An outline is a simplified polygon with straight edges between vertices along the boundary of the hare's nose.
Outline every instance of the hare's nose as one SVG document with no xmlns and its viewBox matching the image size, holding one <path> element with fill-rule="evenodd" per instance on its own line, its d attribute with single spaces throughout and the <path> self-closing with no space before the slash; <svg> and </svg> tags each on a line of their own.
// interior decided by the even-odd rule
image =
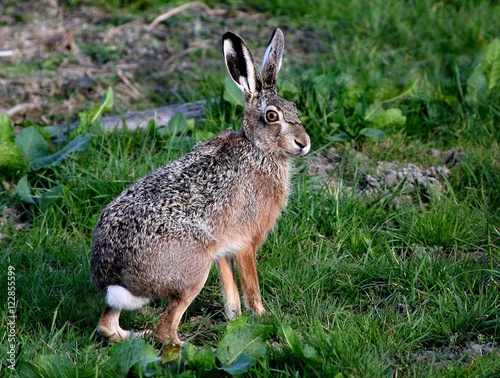
<svg viewBox="0 0 500 378">
<path fill-rule="evenodd" d="M 297 146 L 301 149 L 302 149 L 306 146 L 305 145 L 295 139 L 294 141 Z"/>
<path fill-rule="evenodd" d="M 304 143 L 299 141 L 295 139 L 294 140 L 295 143 L 300 150 L 300 155 L 302 156 L 306 155 L 309 151 L 310 147 L 310 143 L 304 144 Z"/>
</svg>

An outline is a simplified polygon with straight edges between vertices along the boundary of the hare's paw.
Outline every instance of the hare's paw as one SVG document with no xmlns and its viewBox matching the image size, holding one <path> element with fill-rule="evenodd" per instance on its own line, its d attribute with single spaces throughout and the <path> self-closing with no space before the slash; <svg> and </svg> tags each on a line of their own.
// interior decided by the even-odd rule
<svg viewBox="0 0 500 378">
<path fill-rule="evenodd" d="M 246 307 L 253 312 L 256 316 L 260 317 L 261 316 L 265 313 L 265 309 L 262 303 L 261 299 L 247 299 L 246 302 Z"/>
<path fill-rule="evenodd" d="M 241 308 L 239 300 L 238 302 L 226 302 L 224 308 L 224 312 L 228 320 L 233 320 L 238 317 L 241 313 Z"/>
<path fill-rule="evenodd" d="M 101 325 L 97 327 L 97 331 L 101 337 L 103 337 L 106 341 L 113 342 L 121 342 L 119 341 L 130 339 L 131 337 L 132 332 L 130 331 L 119 328 L 117 329 Z"/>
</svg>

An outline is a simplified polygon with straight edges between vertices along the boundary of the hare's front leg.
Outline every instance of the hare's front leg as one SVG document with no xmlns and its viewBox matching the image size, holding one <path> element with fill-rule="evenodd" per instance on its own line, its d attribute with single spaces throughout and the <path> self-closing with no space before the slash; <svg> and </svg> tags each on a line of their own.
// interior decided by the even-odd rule
<svg viewBox="0 0 500 378">
<path fill-rule="evenodd" d="M 262 304 L 261 296 L 256 265 L 256 246 L 252 245 L 246 249 L 239 252 L 235 255 L 236 262 L 240 276 L 245 302 L 245 306 L 250 310 L 254 312 L 256 316 L 261 316 L 265 310 Z"/>
<path fill-rule="evenodd" d="M 226 316 L 229 320 L 233 320 L 237 316 L 241 314 L 241 306 L 239 293 L 234 272 L 233 261 L 233 257 L 223 257 L 217 260 L 217 265 L 224 303 L 224 308 Z"/>
</svg>

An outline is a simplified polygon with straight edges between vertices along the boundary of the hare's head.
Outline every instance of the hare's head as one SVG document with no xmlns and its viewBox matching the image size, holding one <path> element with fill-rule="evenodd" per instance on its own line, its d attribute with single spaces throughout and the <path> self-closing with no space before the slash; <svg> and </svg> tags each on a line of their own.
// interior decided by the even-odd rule
<svg viewBox="0 0 500 378">
<path fill-rule="evenodd" d="M 280 70 L 284 48 L 284 37 L 281 29 L 276 29 L 273 33 L 266 50 L 260 73 L 250 51 L 242 38 L 235 34 L 230 32 L 225 33 L 223 37 L 223 49 L 227 68 L 233 80 L 243 93 L 245 98 L 246 107 L 242 131 L 253 144 L 266 153 L 286 158 L 305 155 L 310 149 L 310 138 L 304 129 L 298 116 L 295 104 L 278 96 L 276 90 L 277 75 Z"/>
</svg>

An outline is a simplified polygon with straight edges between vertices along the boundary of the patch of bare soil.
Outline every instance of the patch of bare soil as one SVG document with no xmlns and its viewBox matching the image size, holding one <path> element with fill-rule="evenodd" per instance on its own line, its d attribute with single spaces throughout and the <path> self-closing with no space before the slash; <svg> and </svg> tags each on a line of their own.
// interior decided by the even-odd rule
<svg viewBox="0 0 500 378">
<path fill-rule="evenodd" d="M 475 356 L 482 356 L 490 353 L 495 355 L 500 359 L 500 353 L 499 344 L 492 342 L 487 343 L 471 343 L 463 347 L 450 347 L 450 346 L 426 350 L 423 351 L 413 356 L 413 360 L 429 363 L 439 364 L 446 361 L 462 359 L 466 356 L 473 360 Z"/>
<path fill-rule="evenodd" d="M 375 168 L 367 168 L 372 162 L 367 162 L 365 155 L 354 150 L 349 151 L 349 161 L 357 161 L 360 167 L 362 179 L 354 189 L 355 193 L 361 197 L 379 198 L 396 193 L 400 193 L 392 198 L 393 204 L 397 206 L 401 203 L 411 199 L 407 192 L 419 192 L 421 199 L 429 199 L 431 194 L 446 194 L 448 190 L 447 180 L 452 176 L 451 168 L 465 158 L 465 153 L 457 148 L 447 151 L 440 151 L 433 149 L 427 153 L 442 164 L 435 166 L 421 167 L 411 163 L 404 165 L 393 162 L 377 162 Z M 332 148 L 325 154 L 310 160 L 308 166 L 308 174 L 318 176 L 322 185 L 326 183 L 328 187 L 340 189 L 341 192 L 352 193 L 353 188 L 345 185 L 340 178 L 344 171 L 345 162 L 336 148 Z M 375 171 L 370 173 L 367 171 Z"/>
<path fill-rule="evenodd" d="M 307 50 L 311 48 L 310 36 L 304 32 L 286 33 L 287 25 L 272 25 L 261 15 L 217 9 L 195 2 L 176 8 L 167 8 L 135 17 L 91 6 L 67 9 L 55 0 L 28 1 L 0 3 L 0 76 L 0 112 L 6 111 L 16 123 L 26 119 L 47 125 L 76 119 L 78 112 L 100 101 L 106 88 L 111 86 L 115 89 L 118 112 L 149 108 L 201 99 L 192 97 L 192 93 L 202 85 L 202 77 L 212 71 L 223 80 L 225 73 L 220 46 L 221 35 L 229 29 L 245 37 L 260 59 L 273 27 L 284 27 L 291 49 L 287 47 L 287 59 L 293 56 L 307 56 Z"/>
<path fill-rule="evenodd" d="M 22 221 L 22 216 L 21 212 L 17 209 L 12 207 L 4 207 L 0 213 L 0 244 L 2 240 L 7 238 L 5 232 L 9 231 L 11 232 L 15 232 L 24 229 L 30 226 Z"/>
</svg>

